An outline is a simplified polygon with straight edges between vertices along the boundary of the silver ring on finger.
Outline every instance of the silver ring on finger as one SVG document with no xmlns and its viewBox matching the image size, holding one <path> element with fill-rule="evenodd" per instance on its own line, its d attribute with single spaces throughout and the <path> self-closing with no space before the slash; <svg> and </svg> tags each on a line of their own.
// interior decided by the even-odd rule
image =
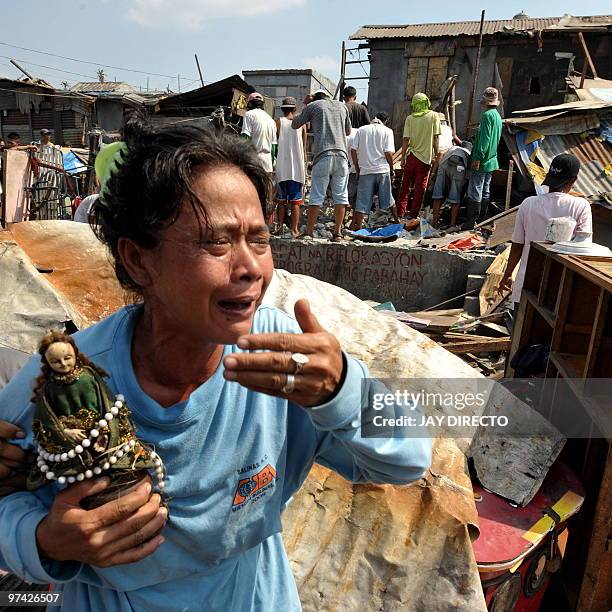
<svg viewBox="0 0 612 612">
<path fill-rule="evenodd" d="M 309 357 L 301 353 L 297 352 L 291 355 L 291 361 L 295 364 L 295 368 L 293 372 L 294 374 L 298 374 L 309 362 Z"/>
<path fill-rule="evenodd" d="M 283 393 L 288 394 L 292 393 L 295 389 L 295 376 L 292 374 L 286 374 L 286 381 L 281 390 Z"/>
</svg>

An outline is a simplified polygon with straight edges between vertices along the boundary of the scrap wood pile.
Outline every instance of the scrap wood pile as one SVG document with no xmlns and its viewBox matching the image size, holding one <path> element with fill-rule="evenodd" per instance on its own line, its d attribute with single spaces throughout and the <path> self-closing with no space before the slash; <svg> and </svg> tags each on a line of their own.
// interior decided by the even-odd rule
<svg viewBox="0 0 612 612">
<path fill-rule="evenodd" d="M 451 352 L 459 356 L 465 361 L 488 377 L 501 378 L 504 371 L 506 356 L 511 344 L 511 331 L 508 326 L 508 315 L 505 307 L 509 296 L 507 290 L 498 294 L 498 287 L 504 272 L 510 251 L 508 246 L 492 262 L 487 271 L 481 287 L 467 292 L 475 295 L 465 297 L 475 301 L 476 311 L 471 315 L 463 308 L 428 310 L 408 313 L 394 311 L 391 303 L 372 304 L 374 308 L 422 332 Z"/>
</svg>

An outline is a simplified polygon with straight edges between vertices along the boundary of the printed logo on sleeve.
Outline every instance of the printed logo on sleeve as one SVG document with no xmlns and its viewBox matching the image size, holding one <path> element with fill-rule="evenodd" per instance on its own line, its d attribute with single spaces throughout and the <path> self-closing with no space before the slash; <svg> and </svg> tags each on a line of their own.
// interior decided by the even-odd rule
<svg viewBox="0 0 612 612">
<path fill-rule="evenodd" d="M 274 467 L 268 463 L 260 470 L 252 476 L 245 477 L 240 479 L 237 485 L 232 504 L 232 512 L 243 508 L 248 504 L 257 502 L 264 497 L 274 489 L 277 473 Z M 243 473 L 259 467 L 259 463 L 253 466 L 249 466 L 238 471 Z"/>
</svg>

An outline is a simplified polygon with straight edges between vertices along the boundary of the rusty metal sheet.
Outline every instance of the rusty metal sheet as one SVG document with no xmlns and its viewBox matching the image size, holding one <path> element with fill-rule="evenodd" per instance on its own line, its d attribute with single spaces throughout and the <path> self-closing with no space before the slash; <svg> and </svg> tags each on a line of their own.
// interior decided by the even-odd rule
<svg viewBox="0 0 612 612">
<path fill-rule="evenodd" d="M 80 323 L 80 315 L 52 285 L 45 277 L 38 273 L 25 252 L 11 238 L 7 232 L 0 232 L 0 346 L 14 349 L 28 353 L 35 353 L 41 337 L 52 327 L 58 326 L 67 319 Z"/>
<path fill-rule="evenodd" d="M 546 171 L 554 157 L 563 153 L 570 153 L 576 156 L 581 162 L 581 170 L 574 188 L 589 198 L 596 200 L 604 200 L 603 194 L 612 192 L 612 177 L 607 175 L 604 169 L 612 164 L 612 146 L 591 135 L 584 138 L 580 133 L 560 135 L 548 135 L 541 142 L 536 154 Z"/>
<path fill-rule="evenodd" d="M 445 610 L 471 611 L 486 610 L 470 538 L 472 509 L 471 488 L 466 488 L 465 495 L 459 497 L 442 479 L 431 474 L 420 482 L 404 487 L 373 485 L 352 485 L 333 472 L 315 465 L 306 482 L 285 511 L 283 519 L 284 530 L 283 537 L 305 612 L 371 610 L 399 611 L 424 610 L 430 611 Z M 439 460 L 445 454 L 438 445 L 436 454 Z M 457 458 L 456 449 L 448 451 Z"/>
<path fill-rule="evenodd" d="M 47 271 L 45 277 L 66 299 L 80 315 L 79 321 L 74 321 L 78 328 L 86 327 L 111 314 L 125 304 L 125 293 L 117 281 L 107 253 L 106 247 L 98 241 L 88 224 L 57 220 L 55 221 L 30 221 L 11 225 L 7 233 L 14 239 L 30 258 L 36 267 Z"/>
<path fill-rule="evenodd" d="M 408 486 L 353 485 L 323 467 L 315 467 L 303 487 L 288 506 L 283 519 L 285 542 L 305 611 L 332 610 L 482 610 L 486 610 L 469 537 L 476 537 L 478 520 L 464 453 L 470 444 L 468 439 L 439 438 L 434 440 L 431 470 L 423 480 Z M 431 378 L 432 389 L 451 388 L 452 379 L 482 378 L 478 372 L 420 332 L 377 312 L 348 292 L 313 278 L 277 270 L 264 301 L 292 314 L 296 299 L 307 297 L 321 324 L 337 336 L 344 350 L 367 364 L 372 375 L 381 378 Z"/>
</svg>

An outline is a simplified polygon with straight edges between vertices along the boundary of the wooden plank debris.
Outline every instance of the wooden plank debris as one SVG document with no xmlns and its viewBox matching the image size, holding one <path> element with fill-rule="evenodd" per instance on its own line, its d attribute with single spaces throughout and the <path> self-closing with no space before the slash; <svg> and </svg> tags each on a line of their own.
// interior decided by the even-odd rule
<svg viewBox="0 0 612 612">
<path fill-rule="evenodd" d="M 476 353 L 485 352 L 495 352 L 509 349 L 511 341 L 511 336 L 497 337 L 492 337 L 473 334 L 451 332 L 450 331 L 431 337 L 436 340 L 448 350 L 456 354 Z"/>
<path fill-rule="evenodd" d="M 507 214 L 495 221 L 491 226 L 492 232 L 487 241 L 486 246 L 492 248 L 511 241 L 512 236 L 514 229 L 518 208 L 514 208 L 507 211 Z M 487 229 L 490 226 L 483 226 L 483 229 Z"/>
<path fill-rule="evenodd" d="M 497 289 L 505 272 L 510 252 L 510 247 L 507 247 L 503 252 L 499 254 L 487 269 L 485 282 L 484 282 L 479 294 L 480 302 L 480 311 L 481 315 L 489 314 L 504 300 L 509 296 L 509 290 L 501 294 L 497 294 Z M 518 269 L 518 265 L 513 274 L 513 281 L 516 276 Z"/>
</svg>

